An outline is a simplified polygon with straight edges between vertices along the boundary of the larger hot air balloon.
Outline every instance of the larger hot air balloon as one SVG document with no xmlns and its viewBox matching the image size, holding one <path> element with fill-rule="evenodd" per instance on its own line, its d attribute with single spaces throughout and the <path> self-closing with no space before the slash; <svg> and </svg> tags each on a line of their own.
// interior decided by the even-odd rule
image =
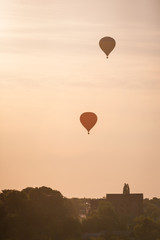
<svg viewBox="0 0 160 240">
<path fill-rule="evenodd" d="M 96 123 L 97 121 L 97 115 L 95 113 L 91 112 L 83 112 L 85 113 L 81 114 L 80 119 L 81 124 L 87 129 L 89 135 L 89 132 L 93 127 Z"/>
<path fill-rule="evenodd" d="M 116 44 L 115 40 L 113 38 L 109 37 L 103 37 L 101 40 L 100 38 L 99 45 L 102 50 L 106 55 L 108 59 L 108 56 L 110 53 L 114 48 Z"/>
</svg>

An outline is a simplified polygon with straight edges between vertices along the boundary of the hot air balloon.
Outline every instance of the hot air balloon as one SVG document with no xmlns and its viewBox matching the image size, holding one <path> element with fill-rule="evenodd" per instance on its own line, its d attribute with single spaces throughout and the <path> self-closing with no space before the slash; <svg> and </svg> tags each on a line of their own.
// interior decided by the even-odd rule
<svg viewBox="0 0 160 240">
<path fill-rule="evenodd" d="M 80 119 L 81 124 L 87 129 L 89 135 L 89 132 L 94 125 L 95 125 L 97 121 L 97 117 L 95 113 L 91 112 L 83 112 L 85 113 L 81 114 Z"/>
<path fill-rule="evenodd" d="M 106 55 L 108 59 L 108 56 L 110 53 L 114 48 L 116 44 L 115 40 L 113 38 L 109 37 L 103 37 L 101 40 L 100 38 L 99 45 L 102 50 Z"/>
</svg>

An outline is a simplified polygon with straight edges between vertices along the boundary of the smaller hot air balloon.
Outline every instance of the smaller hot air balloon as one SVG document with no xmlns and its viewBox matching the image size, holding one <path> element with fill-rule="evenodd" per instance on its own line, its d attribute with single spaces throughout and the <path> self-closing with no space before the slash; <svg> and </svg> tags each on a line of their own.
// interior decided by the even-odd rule
<svg viewBox="0 0 160 240">
<path fill-rule="evenodd" d="M 115 40 L 113 38 L 109 37 L 102 37 L 104 38 L 100 39 L 99 44 L 100 47 L 105 54 L 106 54 L 106 55 L 108 59 L 108 56 L 110 53 L 114 48 L 116 44 Z"/>
<path fill-rule="evenodd" d="M 89 135 L 89 132 L 94 125 L 96 124 L 97 120 L 97 115 L 95 113 L 91 112 L 83 112 L 85 113 L 81 114 L 80 119 L 81 124 L 87 129 Z"/>
</svg>

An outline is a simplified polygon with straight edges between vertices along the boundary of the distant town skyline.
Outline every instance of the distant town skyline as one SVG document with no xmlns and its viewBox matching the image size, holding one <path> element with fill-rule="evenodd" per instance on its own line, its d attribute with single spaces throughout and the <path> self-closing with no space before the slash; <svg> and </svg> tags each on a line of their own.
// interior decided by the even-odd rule
<svg viewBox="0 0 160 240">
<path fill-rule="evenodd" d="M 69 1 L 31 0 L 24 1 L 18 0 L 0 0 L 0 112 L 1 116 L 0 125 L 0 189 L 23 189 L 27 187 L 35 187 L 46 186 L 60 191 L 67 197 L 94 197 L 101 198 L 107 193 L 120 193 L 124 182 L 128 182 L 132 193 L 144 193 L 144 198 L 160 197 L 158 186 L 159 180 L 160 158 L 160 53 L 160 2 L 156 0 L 143 0 L 139 1 L 117 0 L 109 1 L 103 0 Z M 80 122 L 80 115 L 85 112 L 94 112 L 99 119 L 89 135 Z M 99 46 L 99 40 L 106 36 L 114 38 L 116 42 L 116 46 L 107 59 L 104 53 Z"/>
</svg>

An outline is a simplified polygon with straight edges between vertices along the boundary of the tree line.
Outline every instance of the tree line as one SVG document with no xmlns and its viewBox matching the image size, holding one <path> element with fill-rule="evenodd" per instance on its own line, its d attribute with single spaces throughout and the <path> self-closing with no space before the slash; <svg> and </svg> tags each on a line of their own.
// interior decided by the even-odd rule
<svg viewBox="0 0 160 240">
<path fill-rule="evenodd" d="M 143 206 L 144 210 L 144 214 L 134 219 L 130 219 L 129 216 L 120 216 L 116 211 L 113 205 L 104 199 L 102 201 L 98 201 L 96 208 L 87 211 L 87 203 L 93 199 L 69 199 L 64 197 L 59 191 L 46 187 L 41 187 L 39 188 L 26 188 L 21 191 L 13 190 L 3 190 L 0 194 L 0 239 L 3 240 L 82 240 L 80 239 L 89 240 L 160 240 L 160 199 L 156 198 L 150 199 L 144 199 Z M 86 212 L 83 212 L 84 208 Z"/>
</svg>

